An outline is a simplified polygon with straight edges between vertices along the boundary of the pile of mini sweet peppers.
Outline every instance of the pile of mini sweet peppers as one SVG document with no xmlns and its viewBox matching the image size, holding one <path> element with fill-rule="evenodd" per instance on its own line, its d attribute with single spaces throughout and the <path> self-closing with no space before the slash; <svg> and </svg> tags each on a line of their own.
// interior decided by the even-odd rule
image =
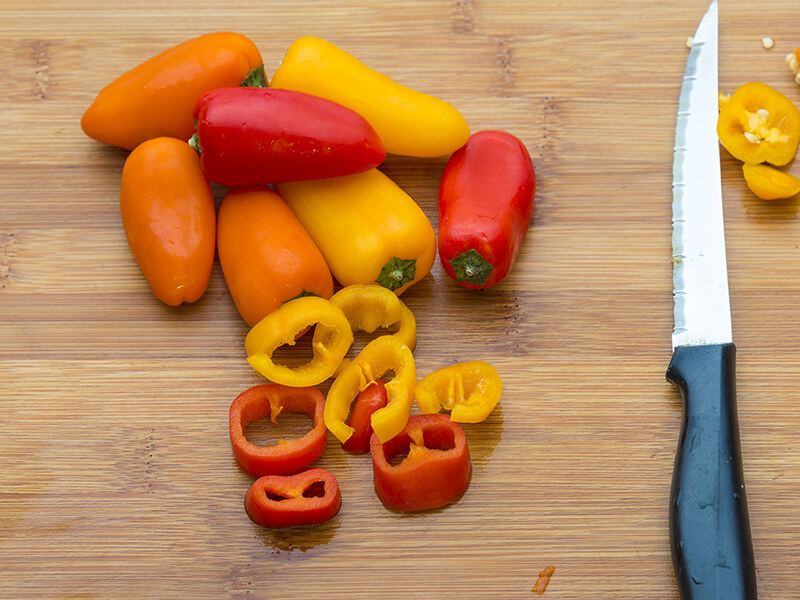
<svg viewBox="0 0 800 600">
<path fill-rule="evenodd" d="M 243 391 L 230 406 L 229 427 L 234 457 L 244 471 L 257 478 L 245 495 L 246 512 L 254 522 L 274 528 L 323 522 L 337 514 L 342 499 L 334 474 L 309 465 L 325 451 L 328 430 L 351 452 L 372 454 L 375 491 L 387 507 L 404 512 L 441 507 L 462 497 L 469 481 L 471 457 L 461 423 L 479 423 L 491 413 L 501 397 L 501 377 L 489 363 L 473 360 L 440 369 L 418 380 L 415 366 L 416 320 L 399 295 L 428 274 L 438 251 L 444 269 L 461 287 L 489 289 L 504 279 L 515 262 L 532 217 L 535 182 L 533 163 L 523 143 L 507 131 L 485 130 L 472 134 L 464 117 L 450 104 L 392 81 L 326 40 L 305 36 L 292 43 L 269 82 L 258 47 L 243 34 L 219 31 L 186 41 L 145 61 L 106 86 L 83 115 L 80 126 L 89 137 L 130 151 L 122 172 L 119 207 L 129 247 L 157 299 L 174 306 L 198 300 L 205 293 L 216 254 L 236 309 L 251 328 L 244 341 L 249 364 L 270 382 Z M 378 168 L 389 154 L 448 158 L 439 184 L 439 234 L 416 202 Z M 244 432 L 249 422 L 269 416 L 274 423 L 282 411 L 306 414 L 314 424 L 303 437 L 264 447 L 249 442 Z M 296 368 L 275 359 L 275 350 L 311 335 L 312 358 Z M 353 358 L 348 358 L 358 330 L 374 336 Z M 227 187 L 217 211 L 211 184 Z M 315 387 L 331 379 L 326 397 Z M 415 400 L 420 414 L 411 414 Z"/>
<path fill-rule="evenodd" d="M 779 168 L 788 165 L 795 157 L 800 139 L 800 111 L 787 96 L 770 86 L 760 82 L 750 82 L 741 86 L 730 96 L 720 93 L 720 110 L 717 125 L 717 131 L 721 144 L 735 158 L 741 161 L 744 178 L 749 189 L 759 198 L 769 200 L 790 198 L 800 193 L 800 179 Z"/>
</svg>

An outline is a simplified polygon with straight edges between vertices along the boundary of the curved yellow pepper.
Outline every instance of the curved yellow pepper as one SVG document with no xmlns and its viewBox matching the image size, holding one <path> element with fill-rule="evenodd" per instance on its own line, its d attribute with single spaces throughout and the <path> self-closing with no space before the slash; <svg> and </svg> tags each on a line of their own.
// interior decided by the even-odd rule
<svg viewBox="0 0 800 600">
<path fill-rule="evenodd" d="M 438 413 L 441 407 L 451 411 L 450 417 L 452 421 L 466 423 L 477 423 L 485 420 L 498 403 L 502 393 L 501 377 L 493 366 L 483 361 L 468 361 L 439 369 L 423 377 L 418 383 L 415 390 L 417 405 L 422 413 Z"/>
<path fill-rule="evenodd" d="M 276 184 L 276 188 L 295 213 L 322 253 L 334 277 L 342 285 L 378 283 L 400 295 L 409 287 L 424 277 L 431 269 L 436 254 L 436 236 L 430 221 L 417 203 L 387 176 L 376 168 L 359 174 L 326 179 Z"/>
<path fill-rule="evenodd" d="M 271 87 L 295 90 L 322 97 L 348 107 L 362 115 L 378 133 L 388 153 L 420 157 L 435 157 L 450 154 L 467 142 L 470 131 L 466 120 L 454 107 L 439 98 L 410 89 L 375 71 L 332 43 L 319 38 L 307 36 L 298 39 L 292 43 L 272 78 Z"/>
<path fill-rule="evenodd" d="M 790 198 L 800 193 L 800 180 L 790 174 L 765 164 L 754 165 L 745 163 L 743 167 L 743 174 L 748 187 L 754 194 L 760 198 L 767 200 Z"/>
<path fill-rule="evenodd" d="M 248 362 L 256 371 L 273 382 L 294 387 L 305 387 L 317 385 L 332 376 L 339 366 L 354 340 L 348 319 L 339 307 L 326 299 L 314 296 L 306 296 L 290 300 L 266 316 L 249 331 L 245 340 L 245 349 L 248 355 Z M 294 345 L 298 335 L 316 323 L 316 327 L 312 344 L 313 358 L 305 364 L 295 368 L 274 363 L 272 356 L 276 349 L 284 345 Z"/>
<path fill-rule="evenodd" d="M 368 333 L 374 333 L 378 328 L 392 329 L 397 328 L 393 334 L 413 352 L 416 344 L 416 321 L 414 315 L 404 302 L 398 298 L 396 294 L 384 287 L 376 284 L 354 284 L 343 288 L 334 294 L 329 300 L 341 308 L 348 320 L 353 332 L 362 331 Z"/>
<path fill-rule="evenodd" d="M 746 163 L 756 164 L 765 162 L 780 166 L 787 164 L 794 158 L 800 139 L 800 112 L 790 99 L 778 91 L 763 83 L 751 82 L 743 85 L 726 101 L 722 104 L 717 124 L 717 131 L 720 141 L 732 156 Z"/>
<path fill-rule="evenodd" d="M 402 431 L 408 420 L 414 399 L 414 389 L 416 382 L 416 372 L 413 355 L 409 347 L 400 341 L 399 337 L 386 335 L 376 338 L 367 344 L 354 360 L 346 365 L 333 381 L 327 395 L 324 412 L 325 425 L 343 444 L 352 434 L 355 429 L 346 424 L 351 405 L 361 391 L 389 374 L 392 378 L 385 383 L 388 404 L 371 415 L 371 425 L 381 442 L 387 441 Z"/>
</svg>

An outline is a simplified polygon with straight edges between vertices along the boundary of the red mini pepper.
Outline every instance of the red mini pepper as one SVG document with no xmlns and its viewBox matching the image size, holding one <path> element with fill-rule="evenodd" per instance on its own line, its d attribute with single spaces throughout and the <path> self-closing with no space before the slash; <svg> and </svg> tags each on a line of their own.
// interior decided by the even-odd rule
<svg viewBox="0 0 800 600">
<path fill-rule="evenodd" d="M 383 162 L 386 152 L 378 135 L 369 123 L 356 112 L 334 102 L 297 91 L 249 87 L 229 87 L 211 91 L 202 96 L 195 107 L 196 133 L 191 142 L 200 153 L 203 170 L 209 181 L 230 187 L 237 187 L 335 177 L 358 173 L 374 168 Z"/>
<path fill-rule="evenodd" d="M 370 439 L 373 432 L 371 424 L 371 417 L 374 412 L 386 406 L 388 402 L 387 392 L 383 380 L 371 384 L 358 394 L 354 402 L 351 414 L 347 424 L 354 429 L 352 434 L 341 446 L 346 450 L 353 453 L 363 454 L 370 450 Z"/>
<path fill-rule="evenodd" d="M 503 131 L 485 130 L 473 134 L 464 146 L 455 152 L 447 162 L 442 176 L 439 193 L 439 227 L 438 248 L 441 262 L 447 274 L 465 288 L 482 289 L 494 286 L 506 277 L 517 258 L 521 244 L 528 230 L 533 212 L 535 185 L 534 168 L 529 154 L 523 143 L 513 135 Z"/>
<path fill-rule="evenodd" d="M 245 497 L 245 510 L 251 520 L 260 525 L 275 528 L 317 524 L 327 521 L 338 513 L 341 503 L 341 495 L 337 480 L 333 474 L 323 468 L 314 468 L 290 476 L 271 475 L 262 477 L 255 481 L 248 490 Z"/>
<path fill-rule="evenodd" d="M 377 495 L 388 508 L 405 512 L 420 511 L 440 507 L 455 501 L 462 496 L 467 487 L 471 469 L 470 455 L 465 434 L 461 426 L 443 414 L 421 414 L 410 417 L 404 431 L 383 444 L 374 433 L 371 439 L 370 448 L 372 457 L 374 482 Z M 407 455 L 399 464 L 393 465 L 389 461 L 407 451 Z"/>
<path fill-rule="evenodd" d="M 284 475 L 298 472 L 323 454 L 327 440 L 327 430 L 324 423 L 324 395 L 314 387 L 291 387 L 273 383 L 257 385 L 239 394 L 230 406 L 229 417 L 230 438 L 236 461 L 245 472 L 256 477 L 267 475 Z M 277 416 L 282 411 L 305 414 L 313 419 L 312 429 L 300 438 L 289 440 L 282 440 L 276 445 L 265 447 L 254 445 L 245 438 L 244 429 L 251 421 L 269 415 L 273 423 L 277 423 Z"/>
</svg>

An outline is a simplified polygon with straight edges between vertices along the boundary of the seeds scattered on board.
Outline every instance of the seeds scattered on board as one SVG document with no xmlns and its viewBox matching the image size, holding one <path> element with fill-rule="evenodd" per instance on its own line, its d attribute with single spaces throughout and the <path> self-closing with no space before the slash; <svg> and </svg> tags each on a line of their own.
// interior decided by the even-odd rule
<svg viewBox="0 0 800 600">
<path fill-rule="evenodd" d="M 772 49 L 774 46 L 774 39 L 768 36 L 764 36 L 763 38 L 762 36 L 762 46 L 766 49 Z"/>
</svg>

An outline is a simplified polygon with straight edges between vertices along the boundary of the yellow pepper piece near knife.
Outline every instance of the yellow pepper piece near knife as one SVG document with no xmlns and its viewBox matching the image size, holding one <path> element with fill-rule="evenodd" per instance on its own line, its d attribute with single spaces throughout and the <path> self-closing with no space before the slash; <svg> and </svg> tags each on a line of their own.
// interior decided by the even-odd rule
<svg viewBox="0 0 800 600">
<path fill-rule="evenodd" d="M 315 296 L 304 296 L 288 301 L 262 319 L 248 332 L 245 341 L 248 362 L 256 371 L 273 382 L 294 387 L 305 387 L 318 385 L 333 375 L 339 366 L 354 340 L 348 319 L 340 308 L 329 300 Z M 312 345 L 313 357 L 305 364 L 295 367 L 276 363 L 273 359 L 274 351 L 283 345 L 294 345 L 298 336 L 316 324 Z"/>
<path fill-rule="evenodd" d="M 437 413 L 442 408 L 450 411 L 450 417 L 452 421 L 464 423 L 476 423 L 484 421 L 497 405 L 502 393 L 501 377 L 493 366 L 483 361 L 474 360 L 460 363 L 439 369 L 425 376 L 418 382 L 415 390 L 417 405 L 422 413 Z"/>
<path fill-rule="evenodd" d="M 377 168 L 357 174 L 325 179 L 276 184 L 277 191 L 290 206 L 321 251 L 334 277 L 342 286 L 377 283 L 400 295 L 410 286 L 422 279 L 431 269 L 436 254 L 436 236 L 431 222 L 415 200 Z"/>
<path fill-rule="evenodd" d="M 332 383 L 325 402 L 324 421 L 329 430 L 344 444 L 353 434 L 354 429 L 346 424 L 351 405 L 359 393 L 374 383 L 386 377 L 391 377 L 385 384 L 388 404 L 371 415 L 371 426 L 381 442 L 386 442 L 403 430 L 409 418 L 414 399 L 414 390 L 416 382 L 416 371 L 413 354 L 408 346 L 395 336 L 385 335 L 376 338 L 367 344 L 356 357 L 341 370 Z"/>
<path fill-rule="evenodd" d="M 325 98 L 350 108 L 365 118 L 377 132 L 388 153 L 420 157 L 446 156 L 459 148 L 467 141 L 470 131 L 466 120 L 453 106 L 438 98 L 406 87 L 367 66 L 348 53 L 328 41 L 307 35 L 293 42 L 272 77 L 271 87 L 295 90 Z"/>
<path fill-rule="evenodd" d="M 800 180 L 790 174 L 765 164 L 745 164 L 743 166 L 743 174 L 748 187 L 759 198 L 767 200 L 790 198 L 800 193 Z"/>
<path fill-rule="evenodd" d="M 720 142 L 732 156 L 746 163 L 757 164 L 764 162 L 779 166 L 786 165 L 795 156 L 800 138 L 800 112 L 790 99 L 780 92 L 765 84 L 757 82 L 750 82 L 739 87 L 729 100 L 722 103 L 717 124 L 717 132 Z"/>
</svg>

